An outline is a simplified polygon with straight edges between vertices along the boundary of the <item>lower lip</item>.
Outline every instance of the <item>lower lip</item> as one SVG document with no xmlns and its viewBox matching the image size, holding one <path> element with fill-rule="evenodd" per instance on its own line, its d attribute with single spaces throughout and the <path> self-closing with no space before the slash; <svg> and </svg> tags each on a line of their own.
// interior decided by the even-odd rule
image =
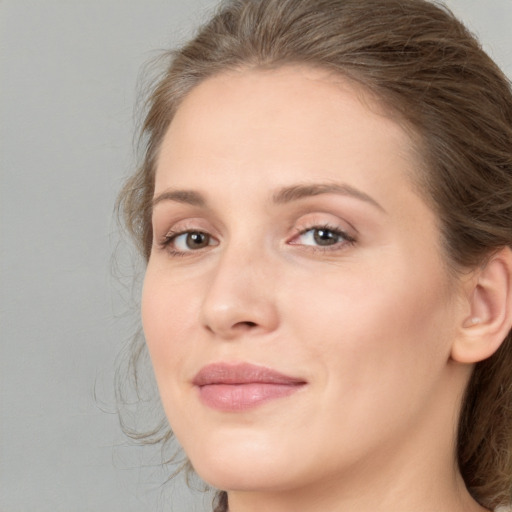
<svg viewBox="0 0 512 512">
<path fill-rule="evenodd" d="M 294 393 L 303 387 L 303 384 L 250 383 L 244 384 L 216 384 L 206 385 L 199 387 L 200 398 L 203 403 L 211 408 L 226 412 L 235 412 L 242 411 L 253 408 L 268 401 L 288 396 Z"/>
</svg>

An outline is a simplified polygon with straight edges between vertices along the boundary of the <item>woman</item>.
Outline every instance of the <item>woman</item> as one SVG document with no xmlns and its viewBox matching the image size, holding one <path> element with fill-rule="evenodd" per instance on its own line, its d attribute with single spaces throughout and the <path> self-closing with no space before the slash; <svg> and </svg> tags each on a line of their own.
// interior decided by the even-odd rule
<svg viewBox="0 0 512 512">
<path fill-rule="evenodd" d="M 464 27 L 443 7 L 421 0 L 234 0 L 226 2 L 190 43 L 170 56 L 168 68 L 151 93 L 142 135 L 146 144 L 143 163 L 119 198 L 126 222 L 147 261 L 142 303 L 143 328 L 168 422 L 198 475 L 219 490 L 216 511 L 410 511 L 463 512 L 493 510 L 511 503 L 512 381 L 512 98 L 508 81 Z"/>
</svg>

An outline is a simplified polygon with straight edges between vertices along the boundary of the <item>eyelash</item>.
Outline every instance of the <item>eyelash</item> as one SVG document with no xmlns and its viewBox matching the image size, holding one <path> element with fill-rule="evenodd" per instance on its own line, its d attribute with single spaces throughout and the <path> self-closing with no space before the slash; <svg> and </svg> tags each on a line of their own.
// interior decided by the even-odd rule
<svg viewBox="0 0 512 512">
<path fill-rule="evenodd" d="M 210 234 L 204 231 L 197 229 L 185 229 L 177 231 L 172 231 L 167 232 L 160 243 L 160 248 L 167 250 L 172 257 L 183 257 L 188 256 L 195 252 L 199 252 L 199 249 L 195 250 L 185 251 L 181 251 L 173 248 L 173 243 L 178 237 L 182 235 L 194 233 L 209 236 L 207 237 L 213 238 Z"/>
<path fill-rule="evenodd" d="M 307 250 L 321 252 L 338 251 L 344 247 L 353 245 L 356 243 L 356 239 L 343 230 L 338 227 L 327 224 L 323 224 L 321 225 L 315 225 L 301 229 L 297 229 L 297 233 L 294 239 L 309 232 L 317 231 L 327 231 L 339 238 L 343 239 L 331 245 L 322 246 L 320 245 L 315 245 L 297 244 L 291 243 L 291 245 L 302 245 Z"/>
<path fill-rule="evenodd" d="M 351 246 L 356 243 L 356 239 L 340 228 L 332 226 L 327 224 L 310 226 L 302 229 L 298 228 L 292 240 L 293 240 L 311 231 L 327 231 L 342 239 L 334 244 L 325 246 L 317 245 L 311 245 L 288 242 L 291 245 L 301 245 L 305 250 L 324 253 L 339 250 L 347 246 Z M 172 244 L 179 236 L 194 233 L 204 235 L 208 237 L 213 238 L 208 232 L 194 229 L 186 229 L 184 230 L 167 232 L 159 244 L 160 248 L 167 250 L 172 257 L 183 257 L 192 255 L 192 253 L 199 252 L 201 248 L 195 250 L 181 251 L 174 248 Z"/>
</svg>

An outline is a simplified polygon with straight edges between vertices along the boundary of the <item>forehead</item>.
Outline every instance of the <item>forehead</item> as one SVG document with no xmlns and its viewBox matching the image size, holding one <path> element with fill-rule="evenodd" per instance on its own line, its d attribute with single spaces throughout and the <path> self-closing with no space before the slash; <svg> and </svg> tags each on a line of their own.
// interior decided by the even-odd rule
<svg viewBox="0 0 512 512">
<path fill-rule="evenodd" d="M 411 139 L 406 131 L 385 113 L 385 109 L 360 86 L 353 82 L 320 69 L 292 66 L 269 70 L 253 69 L 220 74 L 206 80 L 192 90 L 180 105 L 163 141 L 157 168 L 156 189 L 162 188 L 171 174 L 175 180 L 184 180 L 199 173 L 202 180 L 207 180 L 214 168 L 218 178 L 219 167 L 252 170 L 258 175 L 267 174 L 273 181 L 286 180 L 286 170 L 297 169 L 307 170 L 313 179 L 317 179 L 316 173 L 324 174 L 323 178 L 336 179 L 341 165 L 344 169 L 365 167 L 368 172 L 384 178 L 384 167 L 395 167 L 409 170 L 418 166 Z M 370 153 L 379 157 L 364 162 Z M 352 179 L 359 180 L 355 173 Z"/>
</svg>

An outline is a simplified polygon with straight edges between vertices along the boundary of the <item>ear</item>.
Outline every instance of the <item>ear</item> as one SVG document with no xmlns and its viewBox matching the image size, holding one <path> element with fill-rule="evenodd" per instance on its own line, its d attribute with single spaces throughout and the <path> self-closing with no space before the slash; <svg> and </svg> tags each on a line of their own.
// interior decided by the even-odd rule
<svg viewBox="0 0 512 512">
<path fill-rule="evenodd" d="M 471 364 L 488 358 L 499 348 L 512 327 L 512 250 L 507 247 L 493 255 L 483 267 L 476 269 L 470 283 L 468 292 L 469 306 L 469 313 L 465 311 L 458 333 L 452 345 L 451 358 L 457 362 Z"/>
</svg>

